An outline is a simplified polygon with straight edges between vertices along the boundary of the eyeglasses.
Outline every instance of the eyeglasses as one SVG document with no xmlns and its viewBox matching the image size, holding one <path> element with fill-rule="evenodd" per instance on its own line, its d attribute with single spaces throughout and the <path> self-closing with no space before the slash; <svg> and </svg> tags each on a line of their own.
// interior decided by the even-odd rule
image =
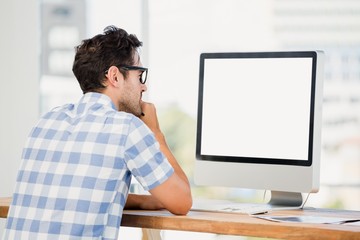
<svg viewBox="0 0 360 240">
<path fill-rule="evenodd" d="M 137 66 L 121 65 L 122 66 L 118 66 L 118 68 L 121 68 L 127 71 L 136 70 L 138 70 L 142 72 L 140 76 L 140 80 L 139 78 L 141 84 L 145 84 L 147 79 L 148 68 L 141 67 Z M 105 73 L 106 75 L 108 72 L 108 70 L 106 70 Z"/>
</svg>

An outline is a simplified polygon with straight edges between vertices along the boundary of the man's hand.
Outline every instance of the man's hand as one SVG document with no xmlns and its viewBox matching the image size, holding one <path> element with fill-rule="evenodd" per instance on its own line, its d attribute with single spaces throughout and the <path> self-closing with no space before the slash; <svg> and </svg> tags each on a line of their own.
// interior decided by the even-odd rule
<svg viewBox="0 0 360 240">
<path fill-rule="evenodd" d="M 159 133 L 161 133 L 160 129 L 157 115 L 155 106 L 151 103 L 143 102 L 142 101 L 141 106 L 143 114 L 140 118 L 153 132 L 155 135 Z"/>
</svg>

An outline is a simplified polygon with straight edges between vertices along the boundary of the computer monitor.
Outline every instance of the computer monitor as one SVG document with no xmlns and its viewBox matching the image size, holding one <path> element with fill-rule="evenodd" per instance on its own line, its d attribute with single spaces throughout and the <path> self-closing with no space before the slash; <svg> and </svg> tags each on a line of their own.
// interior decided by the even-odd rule
<svg viewBox="0 0 360 240">
<path fill-rule="evenodd" d="M 272 190 L 270 204 L 291 206 L 302 205 L 302 193 L 317 192 L 319 188 L 321 137 L 321 124 L 323 69 L 323 63 L 324 55 L 322 51 L 288 51 L 286 52 L 246 52 L 224 53 L 204 53 L 200 55 L 200 64 L 196 147 L 195 184 L 200 185 L 235 187 L 239 188 Z"/>
</svg>

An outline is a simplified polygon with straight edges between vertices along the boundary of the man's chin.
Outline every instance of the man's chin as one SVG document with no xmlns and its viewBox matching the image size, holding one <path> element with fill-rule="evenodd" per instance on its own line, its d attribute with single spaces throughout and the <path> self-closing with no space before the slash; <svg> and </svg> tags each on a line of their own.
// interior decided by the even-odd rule
<svg viewBox="0 0 360 240">
<path fill-rule="evenodd" d="M 130 114 L 132 114 L 139 118 L 142 116 L 142 111 L 135 111 L 127 110 L 129 111 L 124 111 Z"/>
<path fill-rule="evenodd" d="M 142 109 L 140 108 L 136 109 L 122 106 L 120 106 L 119 109 L 119 111 L 121 111 L 131 114 L 135 115 L 135 116 L 140 118 L 142 115 Z"/>
<path fill-rule="evenodd" d="M 139 118 L 142 116 L 142 112 L 138 113 L 134 113 L 132 114 Z"/>
</svg>

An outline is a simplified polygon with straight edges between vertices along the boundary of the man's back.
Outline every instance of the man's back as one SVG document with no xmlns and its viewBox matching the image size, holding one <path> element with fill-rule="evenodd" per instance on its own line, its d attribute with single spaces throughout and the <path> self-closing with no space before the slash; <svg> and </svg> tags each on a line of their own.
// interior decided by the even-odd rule
<svg viewBox="0 0 360 240">
<path fill-rule="evenodd" d="M 96 93 L 87 93 L 77 105 L 68 105 L 55 109 L 44 116 L 32 131 L 24 149 L 22 162 L 17 179 L 17 184 L 9 214 L 5 234 L 5 239 L 35 239 L 46 238 L 51 239 L 75 237 L 79 239 L 95 239 L 99 237 L 113 239 L 117 236 L 118 228 L 120 224 L 122 211 L 126 201 L 132 173 L 146 190 L 165 181 L 174 171 L 168 162 L 159 163 L 152 159 L 154 155 L 161 154 L 150 130 L 137 118 L 130 114 L 123 112 L 116 111 L 111 101 L 107 96 Z"/>
</svg>

